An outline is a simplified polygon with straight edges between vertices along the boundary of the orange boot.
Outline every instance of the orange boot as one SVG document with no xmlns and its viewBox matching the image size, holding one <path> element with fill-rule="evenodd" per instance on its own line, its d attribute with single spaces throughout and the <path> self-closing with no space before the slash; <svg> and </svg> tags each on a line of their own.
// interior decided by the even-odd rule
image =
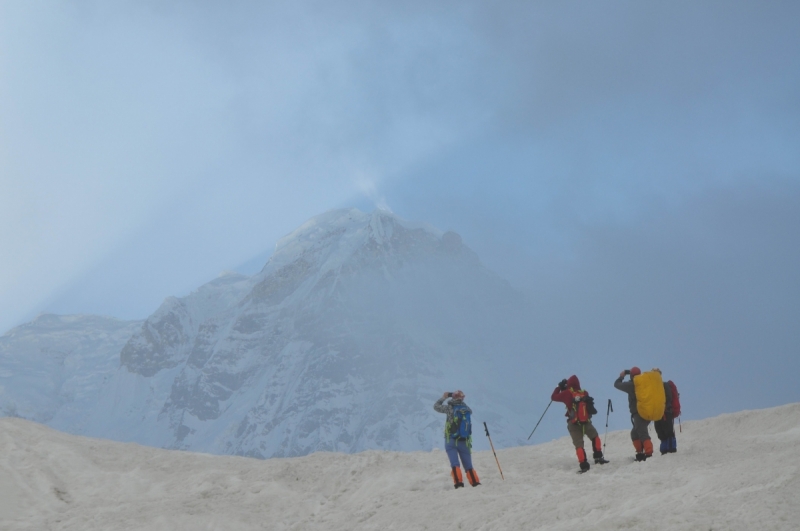
<svg viewBox="0 0 800 531">
<path fill-rule="evenodd" d="M 576 453 L 579 463 L 581 471 L 582 472 L 589 470 L 590 466 L 586 457 L 585 449 L 581 448 L 576 449 Z"/>
<path fill-rule="evenodd" d="M 480 485 L 479 477 L 478 477 L 477 473 L 474 469 L 470 469 L 465 471 L 466 474 L 470 484 L 473 487 Z"/>
<path fill-rule="evenodd" d="M 452 467 L 451 474 L 452 479 L 453 477 L 454 484 L 454 488 L 464 487 L 462 475 L 460 467 Z"/>
<path fill-rule="evenodd" d="M 643 441 L 643 451 L 646 459 L 647 458 L 652 457 L 653 453 L 653 445 L 651 439 L 646 439 L 648 440 Z"/>
</svg>

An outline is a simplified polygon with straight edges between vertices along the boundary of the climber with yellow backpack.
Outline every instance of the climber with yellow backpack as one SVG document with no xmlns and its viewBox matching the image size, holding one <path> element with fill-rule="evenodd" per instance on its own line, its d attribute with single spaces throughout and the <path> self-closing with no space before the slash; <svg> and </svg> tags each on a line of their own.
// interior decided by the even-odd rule
<svg viewBox="0 0 800 531">
<path fill-rule="evenodd" d="M 551 395 L 551 400 L 564 403 L 567 408 L 566 412 L 568 431 L 572 439 L 578 459 L 580 468 L 580 473 L 588 471 L 590 467 L 584 447 L 584 434 L 592 441 L 594 464 L 604 464 L 609 462 L 603 457 L 601 440 L 597 431 L 592 424 L 591 417 L 598 412 L 594 406 L 594 401 L 585 390 L 581 389 L 579 379 L 575 374 L 569 378 L 561 381 Z"/>
<path fill-rule="evenodd" d="M 650 422 L 662 419 L 665 411 L 666 399 L 661 373 L 657 371 L 648 371 L 643 374 L 637 366 L 630 369 L 622 371 L 615 382 L 614 387 L 628 394 L 629 406 L 633 427 L 631 431 L 631 437 L 636 453 L 636 461 L 643 461 L 652 456 L 653 452 L 653 446 L 648 430 Z M 625 375 L 630 375 L 630 381 L 623 382 Z"/>
</svg>

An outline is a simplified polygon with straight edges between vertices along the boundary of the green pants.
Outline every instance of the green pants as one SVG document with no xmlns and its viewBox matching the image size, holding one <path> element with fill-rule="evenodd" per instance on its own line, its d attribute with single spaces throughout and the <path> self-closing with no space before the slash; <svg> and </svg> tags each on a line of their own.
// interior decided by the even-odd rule
<svg viewBox="0 0 800 531">
<path fill-rule="evenodd" d="M 568 430 L 576 450 L 580 448 L 584 448 L 584 441 L 583 439 L 584 435 L 588 436 L 591 442 L 599 435 L 597 431 L 592 425 L 591 421 L 582 424 L 572 423 L 568 423 Z"/>
</svg>

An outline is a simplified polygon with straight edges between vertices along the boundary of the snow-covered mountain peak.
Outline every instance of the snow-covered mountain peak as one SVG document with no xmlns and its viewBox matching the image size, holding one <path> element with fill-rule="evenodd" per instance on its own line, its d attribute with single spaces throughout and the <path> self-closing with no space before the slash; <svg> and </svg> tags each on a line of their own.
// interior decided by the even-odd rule
<svg viewBox="0 0 800 531">
<path fill-rule="evenodd" d="M 264 457 L 301 455 L 317 450 L 357 451 L 369 448 L 402 449 L 430 449 L 441 436 L 441 424 L 430 406 L 442 387 L 470 388 L 473 397 L 489 386 L 502 357 L 514 357 L 516 346 L 505 344 L 503 330 L 521 314 L 512 288 L 485 268 L 457 234 L 410 222 L 382 209 L 367 214 L 356 209 L 341 209 L 316 216 L 278 242 L 275 252 L 261 272 L 253 276 L 224 274 L 183 297 L 169 297 L 116 351 L 114 363 L 104 365 L 103 381 L 115 399 L 98 401 L 80 422 L 82 432 L 159 446 Z M 513 401 L 487 396 L 485 406 L 495 424 L 499 443 L 511 435 Z M 62 406 L 55 392 L 52 402 L 45 419 Z M 25 343 L 36 349 L 34 337 Z"/>
<path fill-rule="evenodd" d="M 297 229 L 283 238 L 277 243 L 275 252 L 265 267 L 263 272 L 271 272 L 277 270 L 302 258 L 309 262 L 315 262 L 322 270 L 340 266 L 355 254 L 366 247 L 387 252 L 395 247 L 411 233 L 417 241 L 439 242 L 442 236 L 442 231 L 425 224 L 409 222 L 386 210 L 377 209 L 371 213 L 366 213 L 354 208 L 332 210 L 310 219 Z M 324 267 L 324 262 L 329 262 L 329 267 Z"/>
</svg>

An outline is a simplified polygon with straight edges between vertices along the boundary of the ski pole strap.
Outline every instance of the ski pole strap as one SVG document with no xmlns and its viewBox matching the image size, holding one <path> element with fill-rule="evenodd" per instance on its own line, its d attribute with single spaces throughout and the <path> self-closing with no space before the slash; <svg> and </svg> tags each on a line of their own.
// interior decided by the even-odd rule
<svg viewBox="0 0 800 531">
<path fill-rule="evenodd" d="M 611 399 L 608 399 L 607 416 L 609 412 L 613 412 L 613 408 Z"/>
</svg>

